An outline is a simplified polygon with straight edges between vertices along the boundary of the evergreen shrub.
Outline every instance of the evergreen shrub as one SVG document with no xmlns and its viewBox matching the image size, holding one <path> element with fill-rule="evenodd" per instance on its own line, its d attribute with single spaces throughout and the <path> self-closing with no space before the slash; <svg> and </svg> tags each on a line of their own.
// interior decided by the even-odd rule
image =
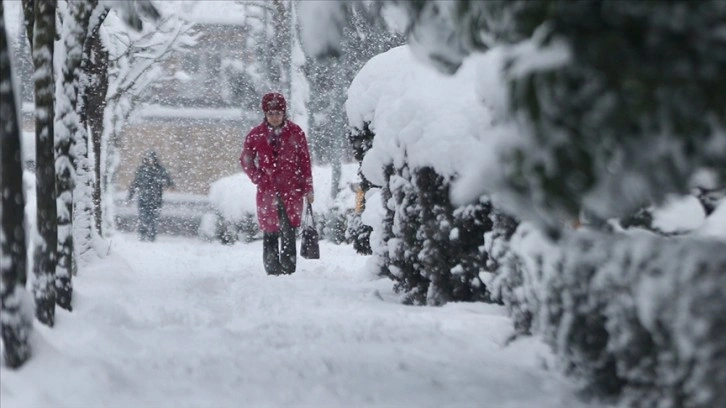
<svg viewBox="0 0 726 408">
<path fill-rule="evenodd" d="M 552 348 L 565 372 L 580 381 L 584 396 L 614 400 L 625 406 L 640 407 L 720 407 L 726 396 L 726 373 L 722 368 L 726 363 L 726 338 L 722 335 L 726 324 L 726 243 L 690 237 L 667 238 L 654 236 L 576 232 L 565 238 L 558 248 L 547 248 L 546 240 L 536 238 L 536 232 L 523 225 L 512 238 L 512 250 L 500 278 L 508 285 L 500 285 L 502 296 L 515 321 L 515 327 L 520 333 L 537 332 Z M 537 250 L 537 240 L 546 246 Z"/>
<path fill-rule="evenodd" d="M 384 246 L 373 254 L 380 259 L 381 275 L 390 277 L 395 282 L 394 289 L 404 295 L 404 303 L 420 305 L 442 305 L 451 301 L 490 301 L 490 294 L 480 275 L 484 270 L 488 258 L 484 246 L 485 233 L 491 230 L 493 224 L 489 218 L 491 206 L 488 199 L 483 199 L 479 202 L 454 208 L 449 198 L 451 180 L 440 175 L 431 167 L 418 168 L 412 171 L 405 162 L 400 168 L 389 167 L 382 195 L 387 213 L 381 226 Z"/>
</svg>

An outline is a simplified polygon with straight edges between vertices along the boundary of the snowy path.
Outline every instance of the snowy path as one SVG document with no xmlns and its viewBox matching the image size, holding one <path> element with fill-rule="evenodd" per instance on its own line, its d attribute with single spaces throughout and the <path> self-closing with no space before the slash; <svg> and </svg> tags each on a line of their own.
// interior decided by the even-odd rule
<svg viewBox="0 0 726 408">
<path fill-rule="evenodd" d="M 75 312 L 60 311 L 55 329 L 47 329 L 36 323 L 35 358 L 18 374 L 1 368 L 0 403 L 1 407 L 175 407 L 305 406 L 348 407 L 368 406 L 455 407 L 576 407 L 585 405 L 575 401 L 571 385 L 541 367 L 548 355 L 541 343 L 529 338 L 502 348 L 511 324 L 501 308 L 483 304 L 451 304 L 441 308 L 400 306 L 388 280 L 373 280 L 363 272 L 366 258 L 357 255 L 347 246 L 322 245 L 323 261 L 300 260 L 295 276 L 268 277 L 262 272 L 260 242 L 226 246 L 163 236 L 155 243 L 137 243 L 133 235 L 116 234 L 111 256 L 93 265 L 76 279 Z"/>
</svg>

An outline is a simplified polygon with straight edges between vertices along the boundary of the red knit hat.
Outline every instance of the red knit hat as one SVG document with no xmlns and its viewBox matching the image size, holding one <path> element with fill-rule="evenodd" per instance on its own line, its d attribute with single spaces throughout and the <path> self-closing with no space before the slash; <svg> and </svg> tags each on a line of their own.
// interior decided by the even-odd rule
<svg viewBox="0 0 726 408">
<path fill-rule="evenodd" d="M 265 113 L 271 110 L 276 111 L 286 111 L 286 103 L 285 99 L 282 94 L 278 93 L 268 93 L 263 96 L 262 101 L 262 109 Z"/>
</svg>

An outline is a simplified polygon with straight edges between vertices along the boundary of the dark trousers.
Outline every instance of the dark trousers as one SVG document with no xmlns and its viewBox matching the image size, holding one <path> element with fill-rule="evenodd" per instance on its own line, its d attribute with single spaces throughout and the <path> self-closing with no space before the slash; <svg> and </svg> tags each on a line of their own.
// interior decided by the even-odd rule
<svg viewBox="0 0 726 408">
<path fill-rule="evenodd" d="M 263 261 L 266 272 L 269 275 L 291 274 L 295 272 L 296 266 L 296 240 L 295 229 L 290 225 L 289 220 L 281 200 L 277 198 L 280 229 L 279 232 L 267 232 L 263 233 Z"/>
<path fill-rule="evenodd" d="M 138 230 L 141 241 L 155 241 L 157 230 L 157 224 L 160 213 L 160 209 L 152 206 L 143 206 L 139 205 L 139 223 Z"/>
</svg>

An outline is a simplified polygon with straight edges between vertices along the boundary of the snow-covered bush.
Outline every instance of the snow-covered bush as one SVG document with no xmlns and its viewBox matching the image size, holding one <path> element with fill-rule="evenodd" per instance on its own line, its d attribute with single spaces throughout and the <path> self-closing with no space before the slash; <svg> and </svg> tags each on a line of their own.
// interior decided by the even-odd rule
<svg viewBox="0 0 726 408">
<path fill-rule="evenodd" d="M 346 236 L 347 224 L 347 220 L 350 213 L 352 212 L 350 208 L 340 208 L 336 206 L 331 208 L 320 217 L 319 225 L 322 225 L 318 229 L 322 234 L 325 239 L 336 244 L 347 243 L 349 242 Z"/>
<path fill-rule="evenodd" d="M 488 267 L 495 275 L 491 285 L 494 298 L 504 303 L 513 321 L 515 335 L 531 334 L 537 332 L 540 327 L 537 318 L 544 296 L 543 288 L 545 275 L 554 269 L 561 257 L 559 248 L 549 240 L 532 223 L 522 223 L 517 227 L 512 225 L 515 221 L 501 213 L 495 222 L 492 234 L 502 235 L 495 241 L 492 237 L 492 242 L 488 247 L 491 255 Z M 512 238 L 506 238 L 510 233 Z"/>
<path fill-rule="evenodd" d="M 259 236 L 259 228 L 256 215 L 256 187 L 244 173 L 239 173 L 221 178 L 210 185 L 208 196 L 209 202 L 214 209 L 214 214 L 206 216 L 204 226 L 199 230 L 202 237 L 211 235 L 225 244 L 231 244 L 241 239 L 248 241 L 253 240 Z"/>
<path fill-rule="evenodd" d="M 492 206 L 486 198 L 477 203 L 456 207 L 451 204 L 449 197 L 449 188 L 451 181 L 445 179 L 428 166 L 416 170 L 415 179 L 421 210 L 420 216 L 421 232 L 419 239 L 423 239 L 422 251 L 418 255 L 424 268 L 421 272 L 430 282 L 426 299 L 427 304 L 440 305 L 450 301 L 490 301 L 489 291 L 480 279 L 480 272 L 484 267 L 488 257 L 483 247 L 485 234 L 493 228 L 489 215 Z"/>
<path fill-rule="evenodd" d="M 348 215 L 347 220 L 346 240 L 351 243 L 358 254 L 365 255 L 371 255 L 372 251 L 370 243 L 370 236 L 372 229 L 370 226 L 363 223 L 361 214 L 353 212 Z"/>
<path fill-rule="evenodd" d="M 331 166 L 313 166 L 313 180 L 315 192 L 315 200 L 312 206 L 315 216 L 316 226 L 321 238 L 325 239 L 336 244 L 349 243 L 346 233 L 348 222 L 348 218 L 353 212 L 355 204 L 355 195 L 350 186 L 356 182 L 356 171 L 357 165 L 353 163 L 345 163 L 340 168 L 340 177 L 337 186 L 333 186 L 333 182 L 336 178 L 333 174 L 336 170 Z"/>
<path fill-rule="evenodd" d="M 449 188 L 451 181 L 443 178 L 430 167 L 423 167 L 412 173 L 407 166 L 395 169 L 390 164 L 387 180 L 382 189 L 387 214 L 379 225 L 382 231 L 382 242 L 374 250 L 374 256 L 379 257 L 380 275 L 390 277 L 395 283 L 393 289 L 404 294 L 404 303 L 441 305 L 449 301 L 489 301 L 489 293 L 479 276 L 488 256 L 483 250 L 485 233 L 491 229 L 491 222 L 488 217 L 492 205 L 485 199 L 481 203 L 454 208 L 449 199 Z"/>
<path fill-rule="evenodd" d="M 390 191 L 393 214 L 392 220 L 392 236 L 387 243 L 388 248 L 388 263 L 384 265 L 396 283 L 394 287 L 397 292 L 403 292 L 405 296 L 404 302 L 414 304 L 426 304 L 426 298 L 430 281 L 424 274 L 422 259 L 419 255 L 423 249 L 423 238 L 421 228 L 421 208 L 418 196 L 408 167 L 396 168 L 382 189 Z"/>
<path fill-rule="evenodd" d="M 726 397 L 726 375 L 722 368 L 726 362 L 726 338 L 721 334 L 726 322 L 726 274 L 726 242 L 687 237 L 672 238 L 607 235 L 585 233 L 575 235 L 566 243 L 559 272 L 547 276 L 543 314 L 544 336 L 565 363 L 565 369 L 580 376 L 589 390 L 597 394 L 620 395 L 627 406 L 692 407 L 717 407 Z"/>
<path fill-rule="evenodd" d="M 510 253 L 510 241 L 519 224 L 516 219 L 496 208 L 492 208 L 489 214 L 490 221 L 492 226 L 490 231 L 485 234 L 485 250 L 487 254 L 486 268 L 487 282 L 491 281 L 500 271 L 501 266 Z M 493 284 L 491 289 L 496 289 Z M 495 294 L 495 298 L 500 297 Z"/>
<path fill-rule="evenodd" d="M 667 203 L 670 194 L 686 194 L 697 171 L 722 169 L 726 150 L 724 134 L 724 82 L 715 74 L 724 66 L 723 47 L 715 46 L 726 8 L 718 2 L 675 1 L 622 4 L 557 0 L 541 2 L 425 2 L 411 0 L 394 2 L 406 13 L 406 28 L 414 48 L 432 64 L 453 75 L 445 79 L 422 75 L 394 50 L 370 61 L 350 88 L 347 109 L 353 127 L 368 122 L 377 136 L 363 163 L 363 173 L 382 188 L 382 209 L 377 209 L 371 243 L 384 273 L 397 274 L 396 259 L 415 228 L 396 228 L 400 214 L 413 218 L 399 204 L 426 207 L 413 198 L 387 194 L 387 182 L 407 190 L 420 168 L 431 166 L 444 177 L 459 176 L 454 192 L 456 203 L 473 202 L 485 192 L 517 217 L 546 226 L 550 238 L 564 233 L 565 239 L 552 244 L 532 225 L 522 223 L 510 246 L 489 262 L 497 273 L 494 286 L 512 313 L 520 331 L 541 334 L 552 345 L 566 370 L 580 379 L 591 394 L 619 397 L 626 406 L 703 407 L 724 405 L 724 338 L 717 328 L 724 327 L 724 241 L 686 237 L 691 227 L 667 230 L 658 225 L 662 215 L 650 208 L 625 221 L 628 226 L 645 226 L 621 233 L 622 226 L 606 223 L 609 218 L 631 215 L 646 205 Z M 497 112 L 494 126 L 477 126 L 473 137 L 490 141 L 459 156 L 446 154 L 429 135 L 461 143 L 470 116 L 452 117 L 450 107 L 472 114 L 469 104 L 493 106 Z M 698 196 L 709 219 L 695 232 L 723 236 L 726 222 L 712 200 L 722 193 Z M 477 50 L 492 57 L 467 84 L 481 95 L 474 99 L 455 83 L 480 56 L 466 57 Z M 580 215 L 587 214 L 587 228 L 602 227 L 610 233 L 571 233 L 566 230 Z M 481 165 L 479 171 L 461 167 L 472 151 Z M 435 125 L 447 120 L 448 131 Z M 714 228 L 713 215 L 722 221 Z M 665 239 L 657 234 L 680 235 Z M 386 217 L 394 229 L 386 230 Z M 454 91 L 458 100 L 447 98 Z M 449 164 L 436 158 L 449 157 Z"/>
<path fill-rule="evenodd" d="M 370 60 L 354 80 L 349 90 L 346 106 L 353 136 L 363 154 L 361 173 L 373 185 L 380 186 L 384 216 L 377 218 L 373 230 L 379 230 L 375 237 L 371 236 L 371 247 L 380 269 L 379 274 L 393 278 L 396 290 L 405 293 L 404 302 L 439 305 L 448 301 L 488 299 L 488 290 L 479 277 L 487 259 L 484 249 L 484 235 L 491 227 L 488 201 L 470 205 L 454 206 L 449 197 L 449 189 L 456 176 L 480 158 L 472 154 L 483 147 L 476 133 L 488 126 L 489 111 L 478 102 L 470 84 L 476 74 L 473 65 L 456 77 L 445 77 L 431 70 L 416 60 L 407 46 L 393 49 Z"/>
<path fill-rule="evenodd" d="M 711 407 L 723 402 L 726 377 L 721 368 L 726 362 L 726 341 L 719 333 L 726 324 L 726 318 L 722 311 L 726 306 L 726 240 L 705 239 L 692 236 L 666 238 L 645 232 L 609 234 L 586 231 L 572 232 L 556 246 L 530 224 L 524 222 L 512 237 L 510 250 L 503 263 L 494 285 L 511 314 L 517 333 L 538 333 L 552 347 L 563 370 L 579 380 L 586 395 L 618 399 L 624 406 L 651 407 Z"/>
<path fill-rule="evenodd" d="M 260 231 L 256 213 L 256 187 L 245 173 L 239 173 L 218 179 L 210 185 L 208 196 L 209 203 L 215 211 L 205 216 L 198 234 L 204 239 L 218 239 L 227 245 L 241 240 L 250 241 L 260 237 Z M 331 193 L 332 187 L 331 166 L 314 166 L 312 170 L 315 190 L 315 200 L 312 206 L 317 230 L 322 238 L 338 243 L 347 242 L 345 236 L 347 216 L 351 213 L 355 202 L 354 193 L 347 186 L 355 181 L 356 164 L 344 164 L 341 168 L 341 187 L 336 187 L 334 198 Z"/>
</svg>

